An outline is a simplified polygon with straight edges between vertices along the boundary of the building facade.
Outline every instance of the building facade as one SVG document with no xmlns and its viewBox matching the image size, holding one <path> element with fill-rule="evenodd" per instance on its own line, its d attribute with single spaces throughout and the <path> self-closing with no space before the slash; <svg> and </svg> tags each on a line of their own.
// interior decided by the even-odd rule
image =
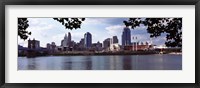
<svg viewBox="0 0 200 88">
<path fill-rule="evenodd" d="M 103 43 L 103 47 L 104 49 L 108 49 L 110 46 L 111 38 L 108 38 L 104 40 Z"/>
<path fill-rule="evenodd" d="M 93 43 L 92 45 L 92 49 L 94 49 L 94 51 L 101 51 L 102 49 L 102 43 L 101 43 L 98 41 L 97 43 Z"/>
<path fill-rule="evenodd" d="M 69 47 L 73 46 L 72 45 L 71 40 L 72 42 L 71 38 L 71 34 L 72 33 L 68 32 L 67 45 Z"/>
<path fill-rule="evenodd" d="M 61 47 L 58 47 L 63 51 L 67 51 L 71 48 L 73 48 L 73 43 L 71 38 L 72 38 L 71 34 L 72 33 L 68 32 L 68 36 L 66 33 L 63 40 L 61 40 Z"/>
<path fill-rule="evenodd" d="M 118 43 L 118 39 L 117 36 L 113 36 L 112 41 L 113 45 L 114 44 Z"/>
<path fill-rule="evenodd" d="M 137 42 L 133 42 L 135 43 L 130 44 L 132 45 L 124 46 L 124 50 L 134 51 L 143 50 L 149 50 L 151 47 L 148 42 L 144 43 L 146 42 L 139 42 L 141 43 Z"/>
<path fill-rule="evenodd" d="M 126 46 L 131 44 L 131 30 L 127 27 L 125 27 L 122 34 L 122 46 Z"/>
<path fill-rule="evenodd" d="M 92 45 L 92 37 L 91 33 L 88 32 L 84 34 L 84 47 L 86 48 L 90 48 Z"/>
<path fill-rule="evenodd" d="M 28 48 L 31 49 L 39 49 L 40 47 L 40 41 L 34 39 L 32 40 L 29 39 L 28 42 Z"/>
<path fill-rule="evenodd" d="M 61 42 L 61 46 L 63 47 L 67 47 L 68 42 L 68 38 L 66 33 L 64 37 L 64 38 Z"/>
</svg>

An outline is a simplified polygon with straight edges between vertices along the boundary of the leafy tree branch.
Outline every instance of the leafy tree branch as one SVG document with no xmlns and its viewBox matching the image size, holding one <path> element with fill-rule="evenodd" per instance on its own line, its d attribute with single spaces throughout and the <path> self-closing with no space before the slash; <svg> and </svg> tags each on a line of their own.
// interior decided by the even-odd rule
<svg viewBox="0 0 200 88">
<path fill-rule="evenodd" d="M 140 24 L 144 24 L 142 25 L 147 26 L 147 31 L 150 35 L 151 39 L 153 37 L 157 37 L 161 35 L 163 33 L 167 34 L 166 35 L 166 38 L 165 45 L 169 47 L 182 47 L 182 18 L 129 18 L 129 20 L 123 22 L 127 26 L 131 26 L 132 30 L 133 29 L 136 27 L 140 26 Z"/>
<path fill-rule="evenodd" d="M 63 25 L 64 25 L 66 29 L 71 29 L 69 30 L 81 28 L 82 21 L 86 20 L 84 19 L 86 18 L 52 18 L 55 20 L 59 22 Z M 18 18 L 18 35 L 21 39 L 26 40 L 27 39 L 30 34 L 31 36 L 31 32 L 30 32 L 26 30 L 29 26 L 28 22 L 29 22 L 27 18 Z"/>
</svg>

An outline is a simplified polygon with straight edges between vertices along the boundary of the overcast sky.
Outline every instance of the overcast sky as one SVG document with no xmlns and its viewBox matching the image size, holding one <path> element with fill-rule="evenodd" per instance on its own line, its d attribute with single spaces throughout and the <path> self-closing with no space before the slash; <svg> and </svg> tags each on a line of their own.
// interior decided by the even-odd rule
<svg viewBox="0 0 200 88">
<path fill-rule="evenodd" d="M 32 34 L 28 37 L 31 39 L 35 38 L 35 39 L 40 41 L 40 46 L 45 48 L 47 43 L 55 42 L 57 46 L 60 46 L 61 45 L 61 41 L 64 37 L 66 32 L 67 33 L 70 32 L 72 37 L 72 40 L 76 42 L 79 42 L 81 38 L 83 38 L 85 33 L 89 31 L 92 35 L 92 42 L 94 43 L 98 42 L 98 41 L 102 43 L 106 38 L 110 38 L 113 36 L 117 36 L 119 40 L 119 44 L 121 44 L 121 37 L 123 29 L 125 26 L 123 23 L 123 21 L 129 19 L 127 18 L 86 18 L 86 19 L 81 26 L 81 29 L 71 30 L 67 29 L 57 21 L 52 19 L 53 18 L 28 18 L 29 22 L 29 26 L 27 29 L 27 30 L 32 32 Z M 135 30 L 131 29 L 131 36 L 137 36 L 138 40 L 138 41 L 149 42 L 150 42 L 150 39 L 149 35 L 146 30 L 147 27 L 140 25 L 141 26 L 134 29 Z M 163 35 L 157 38 L 153 39 L 152 39 L 154 44 L 159 45 L 163 45 L 165 41 L 165 37 Z M 23 40 L 18 37 L 18 41 L 19 45 L 21 45 L 25 47 L 27 47 L 27 40 Z"/>
</svg>

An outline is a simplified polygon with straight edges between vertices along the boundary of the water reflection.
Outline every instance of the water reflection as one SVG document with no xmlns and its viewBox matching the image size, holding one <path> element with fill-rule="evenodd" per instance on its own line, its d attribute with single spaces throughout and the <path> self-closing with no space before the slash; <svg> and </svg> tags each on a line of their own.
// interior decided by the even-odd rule
<svg viewBox="0 0 200 88">
<path fill-rule="evenodd" d="M 110 61 L 109 66 L 110 64 L 110 70 L 122 70 L 122 62 L 121 64 L 122 61 L 123 60 L 118 57 L 120 56 L 110 56 Z"/>
<path fill-rule="evenodd" d="M 131 70 L 132 68 L 132 62 L 131 64 L 132 60 L 130 55 L 126 55 L 128 56 L 125 56 L 121 59 L 123 59 L 123 69 L 126 70 Z M 134 58 L 133 57 L 133 59 L 134 59 Z"/>
<path fill-rule="evenodd" d="M 28 62 L 27 70 L 28 69 L 36 69 L 37 64 L 36 64 L 35 60 L 37 59 L 30 59 Z"/>
<path fill-rule="evenodd" d="M 181 70 L 182 68 L 182 55 L 127 55 L 121 56 L 116 55 L 112 56 L 113 55 L 109 56 L 54 56 L 42 57 L 30 58 L 22 57 L 18 57 L 18 70 Z"/>
<path fill-rule="evenodd" d="M 62 58 L 61 61 L 62 59 L 61 64 L 61 69 L 67 70 L 71 70 L 72 69 L 71 66 L 72 68 L 72 63 L 70 57 L 68 58 L 70 59 L 65 59 L 64 57 L 60 57 Z"/>
</svg>

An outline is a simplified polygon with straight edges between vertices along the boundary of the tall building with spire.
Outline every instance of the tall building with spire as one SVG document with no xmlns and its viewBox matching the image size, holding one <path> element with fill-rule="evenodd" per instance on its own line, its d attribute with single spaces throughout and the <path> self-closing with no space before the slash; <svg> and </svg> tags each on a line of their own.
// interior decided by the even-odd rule
<svg viewBox="0 0 200 88">
<path fill-rule="evenodd" d="M 61 42 L 61 46 L 66 47 L 67 47 L 67 46 L 68 42 L 67 44 L 68 40 L 67 34 L 65 34 L 64 38 Z"/>
<path fill-rule="evenodd" d="M 68 32 L 67 45 L 68 46 L 70 47 L 72 45 L 71 42 L 71 34 L 72 33 Z"/>
<path fill-rule="evenodd" d="M 122 46 L 130 45 L 131 43 L 131 32 L 129 28 L 127 27 L 126 26 L 123 30 L 122 37 Z"/>
</svg>

